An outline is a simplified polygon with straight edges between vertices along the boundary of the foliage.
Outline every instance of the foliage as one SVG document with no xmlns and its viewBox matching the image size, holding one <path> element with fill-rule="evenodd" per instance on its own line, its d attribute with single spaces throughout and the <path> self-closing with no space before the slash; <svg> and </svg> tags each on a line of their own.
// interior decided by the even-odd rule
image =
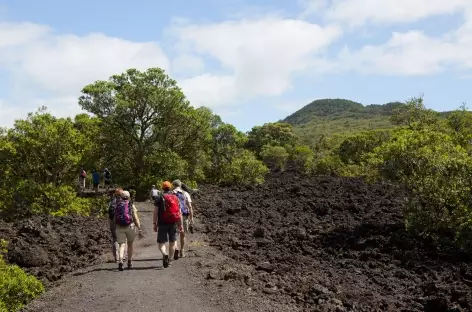
<svg viewBox="0 0 472 312">
<path fill-rule="evenodd" d="M 268 173 L 269 169 L 259 160 L 255 156 L 253 153 L 247 150 L 241 150 L 231 163 L 226 164 L 225 168 L 224 168 L 227 173 L 223 180 L 219 181 L 220 184 L 241 184 L 245 185 L 250 184 L 254 184 L 258 185 L 264 182 L 264 176 Z"/>
<path fill-rule="evenodd" d="M 315 155 L 313 151 L 310 147 L 303 145 L 297 145 L 291 150 L 290 155 L 290 159 L 295 166 L 296 167 L 308 173 L 312 168 L 314 163 L 314 159 Z"/>
<path fill-rule="evenodd" d="M 465 233 L 469 233 L 472 228 L 472 204 L 470 195 L 472 184 L 470 176 L 472 172 L 472 160 L 461 146 L 455 144 L 453 139 L 448 134 L 425 129 L 423 130 L 405 130 L 398 133 L 394 139 L 374 149 L 369 158 L 369 164 L 378 170 L 379 175 L 390 180 L 399 182 L 406 186 L 413 193 L 406 212 L 406 221 L 407 227 L 444 235 L 453 232 L 462 244 L 468 240 L 461 240 Z"/>
<path fill-rule="evenodd" d="M 285 147 L 279 146 L 266 145 L 263 146 L 260 154 L 265 164 L 269 166 L 270 168 L 278 170 L 283 170 L 286 164 L 289 157 L 289 153 L 287 151 Z"/>
<path fill-rule="evenodd" d="M 264 146 L 292 146 L 296 144 L 298 140 L 297 134 L 295 134 L 291 125 L 287 123 L 278 122 L 276 123 L 267 123 L 262 126 L 258 126 L 254 127 L 249 131 L 248 136 L 248 140 L 246 144 L 246 147 L 256 153 L 257 156 L 259 156 Z"/>
<path fill-rule="evenodd" d="M 4 256 L 6 252 L 6 240 L 0 240 L 0 311 L 10 312 L 14 312 L 19 310 L 30 301 L 44 292 L 44 288 L 41 282 L 31 275 L 25 273 L 21 268 L 16 265 L 7 264 L 4 259 Z"/>
</svg>

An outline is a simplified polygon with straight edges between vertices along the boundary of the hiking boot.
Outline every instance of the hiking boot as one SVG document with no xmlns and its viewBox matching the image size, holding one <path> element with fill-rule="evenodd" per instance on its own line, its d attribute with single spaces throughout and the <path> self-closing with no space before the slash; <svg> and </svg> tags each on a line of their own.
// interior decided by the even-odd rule
<svg viewBox="0 0 472 312">
<path fill-rule="evenodd" d="M 163 267 L 166 268 L 169 266 L 169 257 L 168 255 L 164 255 L 163 260 Z"/>
<path fill-rule="evenodd" d="M 123 271 L 123 264 L 121 261 L 119 264 L 119 271 Z"/>
<path fill-rule="evenodd" d="M 174 252 L 174 260 L 178 260 L 179 258 L 179 250 L 176 249 Z"/>
<path fill-rule="evenodd" d="M 132 265 L 131 261 L 128 261 L 127 264 L 127 268 L 130 269 L 132 268 Z"/>
</svg>

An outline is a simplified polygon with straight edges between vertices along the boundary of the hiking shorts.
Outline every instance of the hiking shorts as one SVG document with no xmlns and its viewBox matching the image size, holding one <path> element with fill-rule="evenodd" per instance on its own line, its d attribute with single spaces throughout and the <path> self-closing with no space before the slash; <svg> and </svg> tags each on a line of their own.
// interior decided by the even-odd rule
<svg viewBox="0 0 472 312">
<path fill-rule="evenodd" d="M 169 242 L 175 242 L 177 239 L 177 235 L 178 233 L 177 228 L 177 224 L 166 224 L 164 225 L 159 225 L 158 228 L 157 238 L 157 242 L 163 244 Z"/>
<path fill-rule="evenodd" d="M 116 224 L 116 235 L 118 244 L 122 244 L 126 242 L 131 243 L 134 241 L 136 235 L 134 223 L 128 226 L 124 226 Z"/>
</svg>

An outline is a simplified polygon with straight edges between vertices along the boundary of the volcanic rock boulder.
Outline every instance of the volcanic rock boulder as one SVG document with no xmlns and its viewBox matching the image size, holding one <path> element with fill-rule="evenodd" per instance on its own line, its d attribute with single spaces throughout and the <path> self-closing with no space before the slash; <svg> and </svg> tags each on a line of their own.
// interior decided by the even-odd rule
<svg viewBox="0 0 472 312">
<path fill-rule="evenodd" d="M 0 236 L 8 241 L 8 248 L 7 261 L 18 265 L 41 280 L 47 285 L 58 280 L 65 274 L 86 266 L 100 262 L 101 256 L 111 248 L 108 220 L 77 216 L 57 217 L 39 215 L 28 219 L 19 221 L 13 224 L 0 221 Z"/>
</svg>

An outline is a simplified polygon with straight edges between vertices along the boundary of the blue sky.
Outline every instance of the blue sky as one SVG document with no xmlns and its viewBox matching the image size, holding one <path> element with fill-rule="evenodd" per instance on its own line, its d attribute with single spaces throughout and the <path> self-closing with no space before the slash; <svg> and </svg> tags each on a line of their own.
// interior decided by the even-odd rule
<svg viewBox="0 0 472 312">
<path fill-rule="evenodd" d="M 458 108 L 463 102 L 472 103 L 472 0 L 306 0 L 246 1 L 242 0 L 164 1 L 114 1 L 2 0 L 0 7 L 0 126 L 11 126 L 16 118 L 22 118 L 44 104 L 58 116 L 71 116 L 81 111 L 76 102 L 83 86 L 96 80 L 103 80 L 130 67 L 144 69 L 155 66 L 163 68 L 178 82 L 193 105 L 209 107 L 229 122 L 245 131 L 256 125 L 281 119 L 315 99 L 324 98 L 346 98 L 365 104 L 382 104 L 424 94 L 427 107 L 442 111 Z"/>
</svg>

